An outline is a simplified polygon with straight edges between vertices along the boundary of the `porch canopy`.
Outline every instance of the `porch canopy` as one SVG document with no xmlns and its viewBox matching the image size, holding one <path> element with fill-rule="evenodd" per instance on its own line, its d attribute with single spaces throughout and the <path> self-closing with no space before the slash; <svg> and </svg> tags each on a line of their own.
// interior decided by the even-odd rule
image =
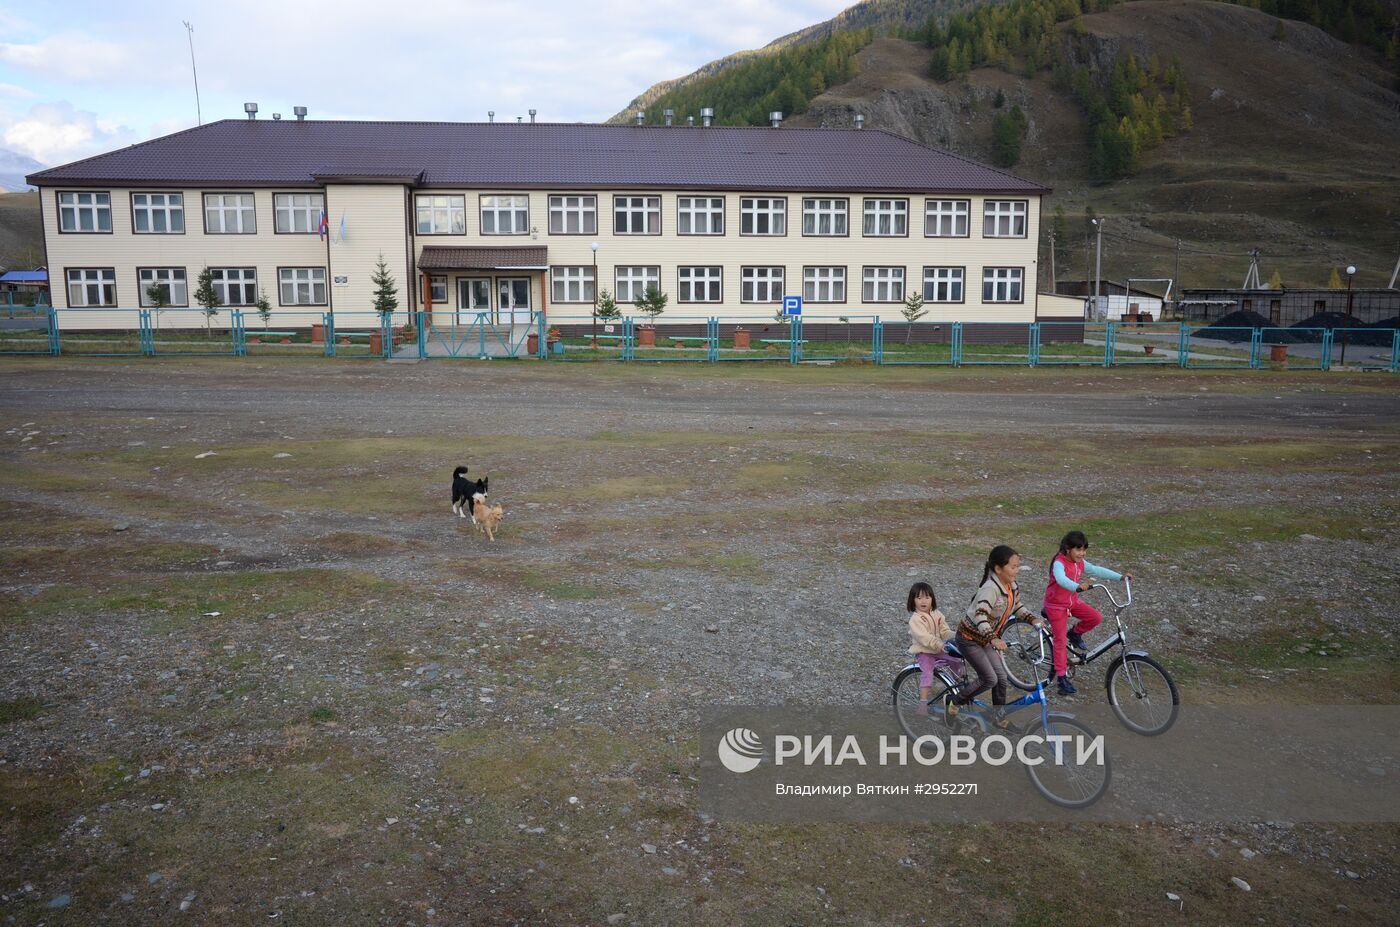
<svg viewBox="0 0 1400 927">
<path fill-rule="evenodd" d="M 534 245 L 528 246 L 434 246 L 430 245 L 423 248 L 418 267 L 422 273 L 448 271 L 548 271 L 547 247 Z"/>
</svg>

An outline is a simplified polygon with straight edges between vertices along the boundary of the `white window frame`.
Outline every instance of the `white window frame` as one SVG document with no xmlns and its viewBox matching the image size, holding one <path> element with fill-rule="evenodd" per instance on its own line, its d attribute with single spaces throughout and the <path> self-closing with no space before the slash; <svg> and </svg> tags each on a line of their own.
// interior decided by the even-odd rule
<svg viewBox="0 0 1400 927">
<path fill-rule="evenodd" d="M 448 277 L 444 275 L 429 275 L 429 296 L 432 304 L 446 306 L 448 301 Z"/>
<path fill-rule="evenodd" d="M 205 234 L 257 234 L 255 196 L 251 193 L 206 193 L 203 197 Z"/>
<path fill-rule="evenodd" d="M 803 273 L 803 290 L 804 302 L 845 304 L 846 300 L 846 267 L 841 265 L 825 266 L 804 266 Z"/>
<path fill-rule="evenodd" d="M 305 267 L 278 267 L 279 306 L 327 306 L 326 273 L 325 267 L 307 266 Z"/>
<path fill-rule="evenodd" d="M 983 278 L 983 303 L 1024 303 L 1024 267 L 984 267 Z"/>
<path fill-rule="evenodd" d="M 619 304 L 635 302 L 636 298 L 644 294 L 650 285 L 660 289 L 661 270 L 659 265 L 622 265 L 615 267 L 615 280 L 614 297 Z"/>
<path fill-rule="evenodd" d="M 923 295 L 927 303 L 965 303 L 965 284 L 966 268 L 961 266 L 925 266 L 923 270 Z M 939 298 L 940 287 L 945 294 Z"/>
<path fill-rule="evenodd" d="M 685 265 L 677 267 L 677 303 L 719 303 L 723 301 L 723 267 L 719 265 Z"/>
<path fill-rule="evenodd" d="M 970 199 L 927 199 L 925 203 L 925 237 L 948 237 L 963 238 L 970 237 Z"/>
<path fill-rule="evenodd" d="M 862 278 L 862 303 L 891 303 L 904 301 L 905 288 L 905 268 L 901 266 L 864 266 Z"/>
<path fill-rule="evenodd" d="M 254 305 L 257 298 L 257 271 L 255 267 L 210 267 L 214 291 L 220 296 L 221 307 Z M 238 300 L 231 299 L 231 294 L 236 291 L 240 295 Z"/>
<path fill-rule="evenodd" d="M 745 266 L 741 268 L 741 303 L 772 303 L 781 302 L 785 293 L 785 266 Z"/>
<path fill-rule="evenodd" d="M 614 210 L 613 235 L 661 235 L 661 198 L 657 196 L 618 195 L 614 197 Z M 625 228 L 619 231 L 618 220 L 625 216 Z M 634 230 L 640 217 L 642 231 Z"/>
<path fill-rule="evenodd" d="M 100 191 L 59 191 L 57 196 L 59 219 L 59 232 L 69 234 L 108 234 L 112 232 L 112 213 L 110 192 Z M 84 218 L 89 223 L 89 227 L 83 227 Z"/>
<path fill-rule="evenodd" d="M 117 303 L 115 267 L 84 267 L 82 268 L 67 268 L 65 275 L 69 308 L 106 307 L 115 307 Z M 95 294 L 95 301 L 89 301 L 89 294 Z M 79 296 L 78 300 L 74 299 L 75 287 Z"/>
<path fill-rule="evenodd" d="M 274 231 L 279 234 L 319 234 L 320 216 L 324 208 L 324 194 L 304 191 L 303 193 L 274 193 Z M 299 219 L 305 228 L 298 227 Z"/>
<path fill-rule="evenodd" d="M 551 298 L 554 303 L 590 303 L 594 302 L 595 283 L 594 268 L 590 265 L 569 266 L 559 265 L 551 267 Z"/>
<path fill-rule="evenodd" d="M 1028 200 L 985 200 L 984 205 L 983 238 L 1027 238 L 1028 216 Z"/>
<path fill-rule="evenodd" d="M 526 235 L 530 232 L 529 209 L 529 196 L 521 194 L 489 194 L 479 196 L 480 233 L 484 236 L 503 236 Z"/>
<path fill-rule="evenodd" d="M 576 234 L 593 235 L 597 234 L 597 195 L 568 194 L 566 195 L 550 195 L 549 200 L 549 234 L 554 235 L 572 235 Z M 574 229 L 568 228 L 572 220 L 578 227 Z"/>
<path fill-rule="evenodd" d="M 786 236 L 786 209 L 787 201 L 785 197 L 742 197 L 740 203 L 740 235 L 761 237 L 766 236 Z"/>
<path fill-rule="evenodd" d="M 908 199 L 900 198 L 871 198 L 863 200 L 863 237 L 908 237 Z M 887 226 L 888 230 L 882 231 L 880 226 Z"/>
<path fill-rule="evenodd" d="M 139 305 L 145 308 L 153 307 L 154 303 L 148 298 L 146 291 L 152 284 L 165 288 L 165 308 L 189 307 L 188 278 L 185 267 L 141 267 L 137 269 Z"/>
<path fill-rule="evenodd" d="M 443 194 L 415 194 L 415 235 L 466 235 L 465 195 Z"/>
<path fill-rule="evenodd" d="M 725 234 L 725 197 L 703 196 L 677 196 L 676 235 L 721 236 Z"/>
<path fill-rule="evenodd" d="M 183 194 L 178 192 L 150 192 L 143 191 L 131 193 L 132 213 L 132 234 L 185 234 Z M 143 217 L 146 225 L 145 229 L 141 227 Z M 156 228 L 157 224 L 164 227 Z"/>
<path fill-rule="evenodd" d="M 828 197 L 803 198 L 803 222 L 802 235 L 808 237 L 849 237 L 849 199 Z M 823 224 L 828 225 L 829 231 L 821 231 Z"/>
</svg>

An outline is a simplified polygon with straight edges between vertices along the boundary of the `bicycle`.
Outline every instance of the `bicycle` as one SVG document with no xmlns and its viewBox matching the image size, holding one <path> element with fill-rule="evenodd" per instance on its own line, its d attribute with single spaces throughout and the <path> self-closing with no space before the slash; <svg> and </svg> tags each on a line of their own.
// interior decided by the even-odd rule
<svg viewBox="0 0 1400 927">
<path fill-rule="evenodd" d="M 1111 777 L 1111 764 L 1105 751 L 1102 765 L 1079 765 L 1075 745 L 1081 737 L 1091 741 L 1098 736 L 1089 726 L 1068 713 L 1050 710 L 1043 685 L 1037 683 L 1028 694 L 1002 707 L 1005 717 L 1032 705 L 1039 705 L 1039 726 L 1032 722 L 1023 727 L 995 728 L 990 714 L 993 707 L 977 700 L 962 708 L 955 726 L 951 728 L 944 722 L 944 705 L 967 684 L 966 676 L 956 677 L 947 666 L 935 667 L 936 693 L 926 700 L 919 695 L 921 667 L 916 663 L 907 666 L 898 673 L 892 686 L 894 710 L 902 730 L 912 739 L 929 734 L 946 734 L 969 722 L 983 734 L 1000 733 L 1017 740 L 1030 734 L 1041 734 L 1035 755 L 1043 761 L 1038 764 L 1024 764 L 1028 777 L 1041 796 L 1060 807 L 1079 809 L 1092 805 L 1106 793 Z M 943 646 L 950 656 L 962 658 L 954 642 L 950 641 Z M 1051 739 L 1051 734 L 1068 736 L 1069 740 Z"/>
<path fill-rule="evenodd" d="M 1102 589 L 1114 606 L 1117 631 L 1087 653 L 1069 646 L 1069 670 L 1094 662 L 1116 646 L 1121 651 L 1108 667 L 1105 677 L 1107 697 L 1114 714 L 1125 727 L 1142 736 L 1158 736 L 1175 724 L 1179 710 L 1179 691 L 1170 673 L 1144 650 L 1130 649 L 1122 615 L 1132 604 L 1131 581 L 1125 578 L 1126 600 L 1120 603 L 1106 585 L 1094 584 L 1090 589 Z M 1010 682 L 1026 692 L 1053 679 L 1053 643 L 1048 627 L 1037 627 L 1018 617 L 1008 622 L 1001 636 L 1007 645 L 1004 662 Z"/>
</svg>

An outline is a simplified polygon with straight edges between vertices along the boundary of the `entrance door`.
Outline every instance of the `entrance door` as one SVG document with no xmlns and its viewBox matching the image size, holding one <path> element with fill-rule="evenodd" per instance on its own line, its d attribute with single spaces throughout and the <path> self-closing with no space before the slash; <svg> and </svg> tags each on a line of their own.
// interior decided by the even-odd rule
<svg viewBox="0 0 1400 927">
<path fill-rule="evenodd" d="M 475 322 L 479 314 L 485 314 L 485 321 L 490 323 L 491 301 L 491 283 L 489 278 L 459 278 L 458 283 L 458 324 L 470 324 Z"/>
<path fill-rule="evenodd" d="M 500 324 L 528 324 L 531 316 L 530 297 L 530 278 L 499 278 L 497 287 L 499 300 L 498 305 Z"/>
</svg>

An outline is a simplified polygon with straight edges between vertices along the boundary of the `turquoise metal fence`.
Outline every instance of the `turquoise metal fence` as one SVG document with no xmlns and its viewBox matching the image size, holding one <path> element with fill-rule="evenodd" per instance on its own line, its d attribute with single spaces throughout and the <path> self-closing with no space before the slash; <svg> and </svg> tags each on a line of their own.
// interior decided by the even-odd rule
<svg viewBox="0 0 1400 927">
<path fill-rule="evenodd" d="M 527 321 L 502 323 L 494 321 L 490 312 L 472 313 L 460 312 L 450 315 L 419 311 L 415 314 L 416 356 L 422 359 L 440 358 L 479 359 L 525 357 L 528 353 L 528 344 L 532 334 L 544 345 L 544 313 L 532 313 Z"/>
<path fill-rule="evenodd" d="M 879 349 L 875 352 L 878 364 L 894 366 L 956 366 L 960 363 L 962 343 L 962 322 L 919 321 L 881 324 L 879 338 Z M 892 342 L 888 336 L 892 331 L 895 336 Z"/>
<path fill-rule="evenodd" d="M 1244 327 L 1213 327 L 1189 327 L 1185 332 L 1182 347 L 1182 366 L 1188 368 L 1243 369 L 1259 369 L 1260 346 L 1262 342 L 1260 329 Z"/>
<path fill-rule="evenodd" d="M 55 316 L 52 310 L 45 307 L 41 312 L 8 319 L 0 324 L 0 355 L 55 355 L 59 353 Z"/>
</svg>

